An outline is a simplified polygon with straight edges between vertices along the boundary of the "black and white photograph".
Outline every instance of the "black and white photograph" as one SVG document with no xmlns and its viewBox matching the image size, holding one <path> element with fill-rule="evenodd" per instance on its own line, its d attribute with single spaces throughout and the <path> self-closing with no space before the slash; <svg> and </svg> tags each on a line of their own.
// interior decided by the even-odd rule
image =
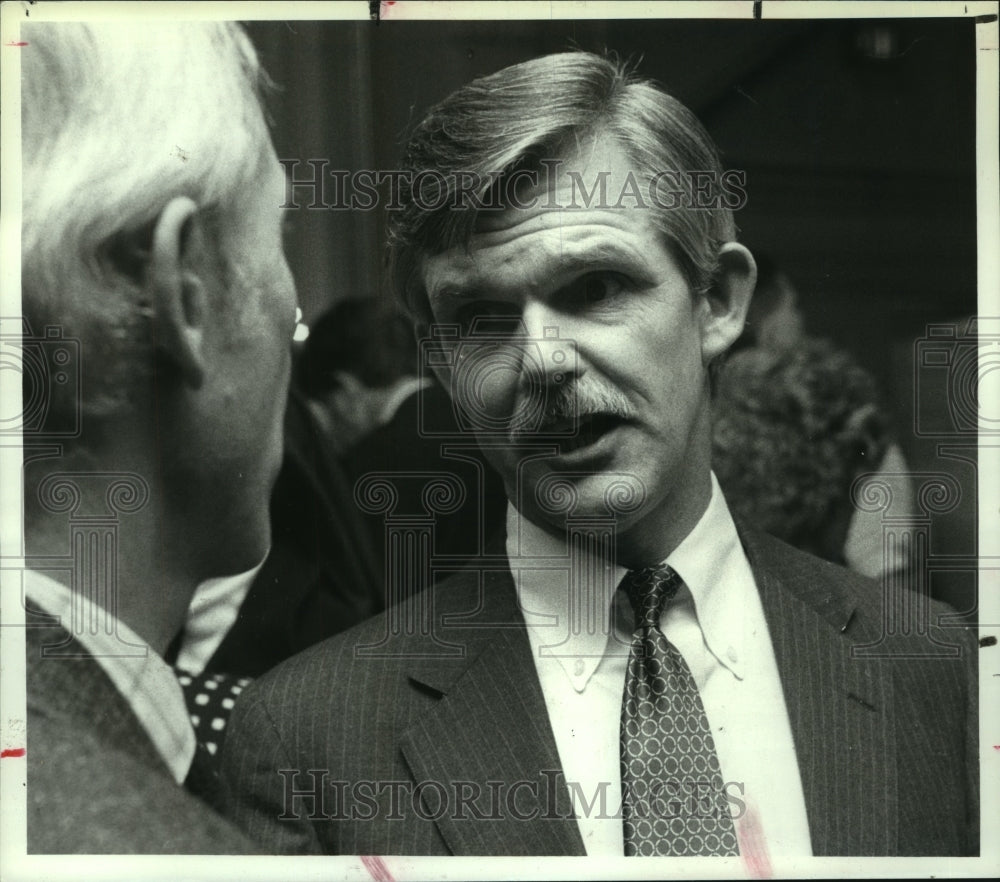
<svg viewBox="0 0 1000 882">
<path fill-rule="evenodd" d="M 2 631 L 0 872 L 5 879 L 306 880 L 994 877 L 1000 875 L 1000 178 L 997 2 L 624 2 L 56 3 L 3 3 L 0 232 L 0 624 Z"/>
</svg>

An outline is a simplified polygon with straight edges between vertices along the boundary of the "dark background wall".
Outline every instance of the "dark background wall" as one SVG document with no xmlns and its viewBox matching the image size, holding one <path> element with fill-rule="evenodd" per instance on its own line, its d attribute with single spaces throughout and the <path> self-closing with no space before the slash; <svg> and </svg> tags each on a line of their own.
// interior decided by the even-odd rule
<svg viewBox="0 0 1000 882">
<path fill-rule="evenodd" d="M 835 339 L 879 379 L 912 468 L 949 471 L 959 478 L 966 499 L 956 512 L 936 517 L 934 535 L 945 539 L 934 550 L 967 555 L 975 549 L 975 453 L 942 458 L 937 444 L 914 431 L 914 397 L 921 387 L 912 352 L 929 324 L 956 320 L 976 313 L 974 22 L 955 18 L 877 21 L 600 21 L 558 22 L 255 22 L 248 27 L 266 66 L 281 88 L 272 103 L 278 156 L 290 159 L 329 159 L 329 169 L 395 169 L 408 130 L 430 105 L 471 79 L 540 54 L 568 49 L 609 50 L 638 61 L 639 73 L 658 80 L 696 112 L 719 144 L 727 167 L 746 170 L 749 201 L 736 218 L 746 245 L 769 252 L 797 283 L 808 331 Z M 339 297 L 382 292 L 383 218 L 379 212 L 319 210 L 291 212 L 290 258 L 307 321 Z M 971 603 L 969 577 L 946 572 L 938 576 L 943 592 L 961 606 Z M 925 392 L 924 406 L 947 411 L 940 395 Z M 312 169 L 302 164 L 296 174 L 308 178 Z"/>
</svg>

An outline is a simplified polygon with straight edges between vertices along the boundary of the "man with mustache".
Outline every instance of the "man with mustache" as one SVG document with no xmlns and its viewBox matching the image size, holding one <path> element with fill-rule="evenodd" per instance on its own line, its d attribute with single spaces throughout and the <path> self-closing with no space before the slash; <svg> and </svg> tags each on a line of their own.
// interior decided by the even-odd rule
<svg viewBox="0 0 1000 882">
<path fill-rule="evenodd" d="M 754 258 L 735 239 L 732 194 L 707 133 L 681 103 L 606 58 L 572 51 L 517 65 L 466 85 L 430 111 L 409 141 L 405 162 L 413 175 L 389 224 L 395 282 L 425 341 L 425 358 L 449 390 L 466 426 L 502 477 L 509 501 L 506 530 L 475 565 L 422 596 L 420 605 L 394 610 L 295 658 L 252 687 L 237 714 L 224 761 L 234 817 L 253 837 L 280 852 L 491 855 L 720 855 L 962 854 L 978 852 L 974 652 L 969 634 L 937 628 L 938 607 L 931 608 L 931 636 L 955 652 L 934 658 L 925 634 L 882 645 L 883 619 L 877 586 L 734 523 L 710 468 L 710 396 L 712 367 L 740 334 L 755 280 Z"/>
</svg>

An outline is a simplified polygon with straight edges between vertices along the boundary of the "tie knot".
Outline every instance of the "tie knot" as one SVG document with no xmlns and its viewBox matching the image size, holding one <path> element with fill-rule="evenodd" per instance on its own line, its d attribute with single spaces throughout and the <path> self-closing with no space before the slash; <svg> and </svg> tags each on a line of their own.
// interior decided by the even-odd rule
<svg viewBox="0 0 1000 882">
<path fill-rule="evenodd" d="M 665 606 L 676 594 L 680 587 L 681 581 L 677 573 L 666 563 L 657 566 L 631 571 L 625 576 L 622 585 L 631 603 L 635 618 L 635 628 L 658 627 L 660 617 Z"/>
</svg>

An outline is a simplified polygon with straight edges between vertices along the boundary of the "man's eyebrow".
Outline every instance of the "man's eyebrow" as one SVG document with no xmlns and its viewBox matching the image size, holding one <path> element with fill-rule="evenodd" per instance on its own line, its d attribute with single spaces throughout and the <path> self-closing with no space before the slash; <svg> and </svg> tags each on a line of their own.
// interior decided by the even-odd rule
<svg viewBox="0 0 1000 882">
<path fill-rule="evenodd" d="M 549 268 L 549 275 L 567 276 L 577 273 L 604 269 L 629 270 L 633 272 L 648 272 L 652 270 L 647 254 L 635 246 L 616 240 L 601 239 L 600 242 L 585 238 L 579 241 L 563 243 L 560 252 L 554 256 Z"/>
<path fill-rule="evenodd" d="M 482 275 L 471 262 L 460 267 L 438 266 L 431 271 L 425 282 L 427 296 L 453 301 L 470 299 L 478 295 L 482 286 Z"/>
<path fill-rule="evenodd" d="M 647 256 L 636 248 L 625 247 L 620 242 L 602 242 L 585 249 L 581 249 L 579 253 L 568 255 L 569 259 L 583 265 L 623 264 L 627 262 L 631 265 L 641 266 L 644 270 L 648 265 Z"/>
<path fill-rule="evenodd" d="M 620 242 L 604 242 L 596 243 L 575 243 L 566 247 L 545 269 L 545 277 L 564 278 L 575 274 L 604 269 L 628 270 L 634 273 L 653 273 L 648 257 L 636 248 L 625 246 Z M 492 273 L 484 272 L 477 268 L 471 271 L 465 269 L 457 271 L 445 270 L 428 287 L 428 294 L 437 298 L 452 300 L 467 300 L 482 295 L 494 277 Z"/>
<path fill-rule="evenodd" d="M 438 300 L 453 302 L 461 302 L 476 299 L 481 293 L 480 289 L 476 286 L 464 286 L 446 282 L 441 285 L 432 286 L 428 291 L 428 295 Z"/>
</svg>

